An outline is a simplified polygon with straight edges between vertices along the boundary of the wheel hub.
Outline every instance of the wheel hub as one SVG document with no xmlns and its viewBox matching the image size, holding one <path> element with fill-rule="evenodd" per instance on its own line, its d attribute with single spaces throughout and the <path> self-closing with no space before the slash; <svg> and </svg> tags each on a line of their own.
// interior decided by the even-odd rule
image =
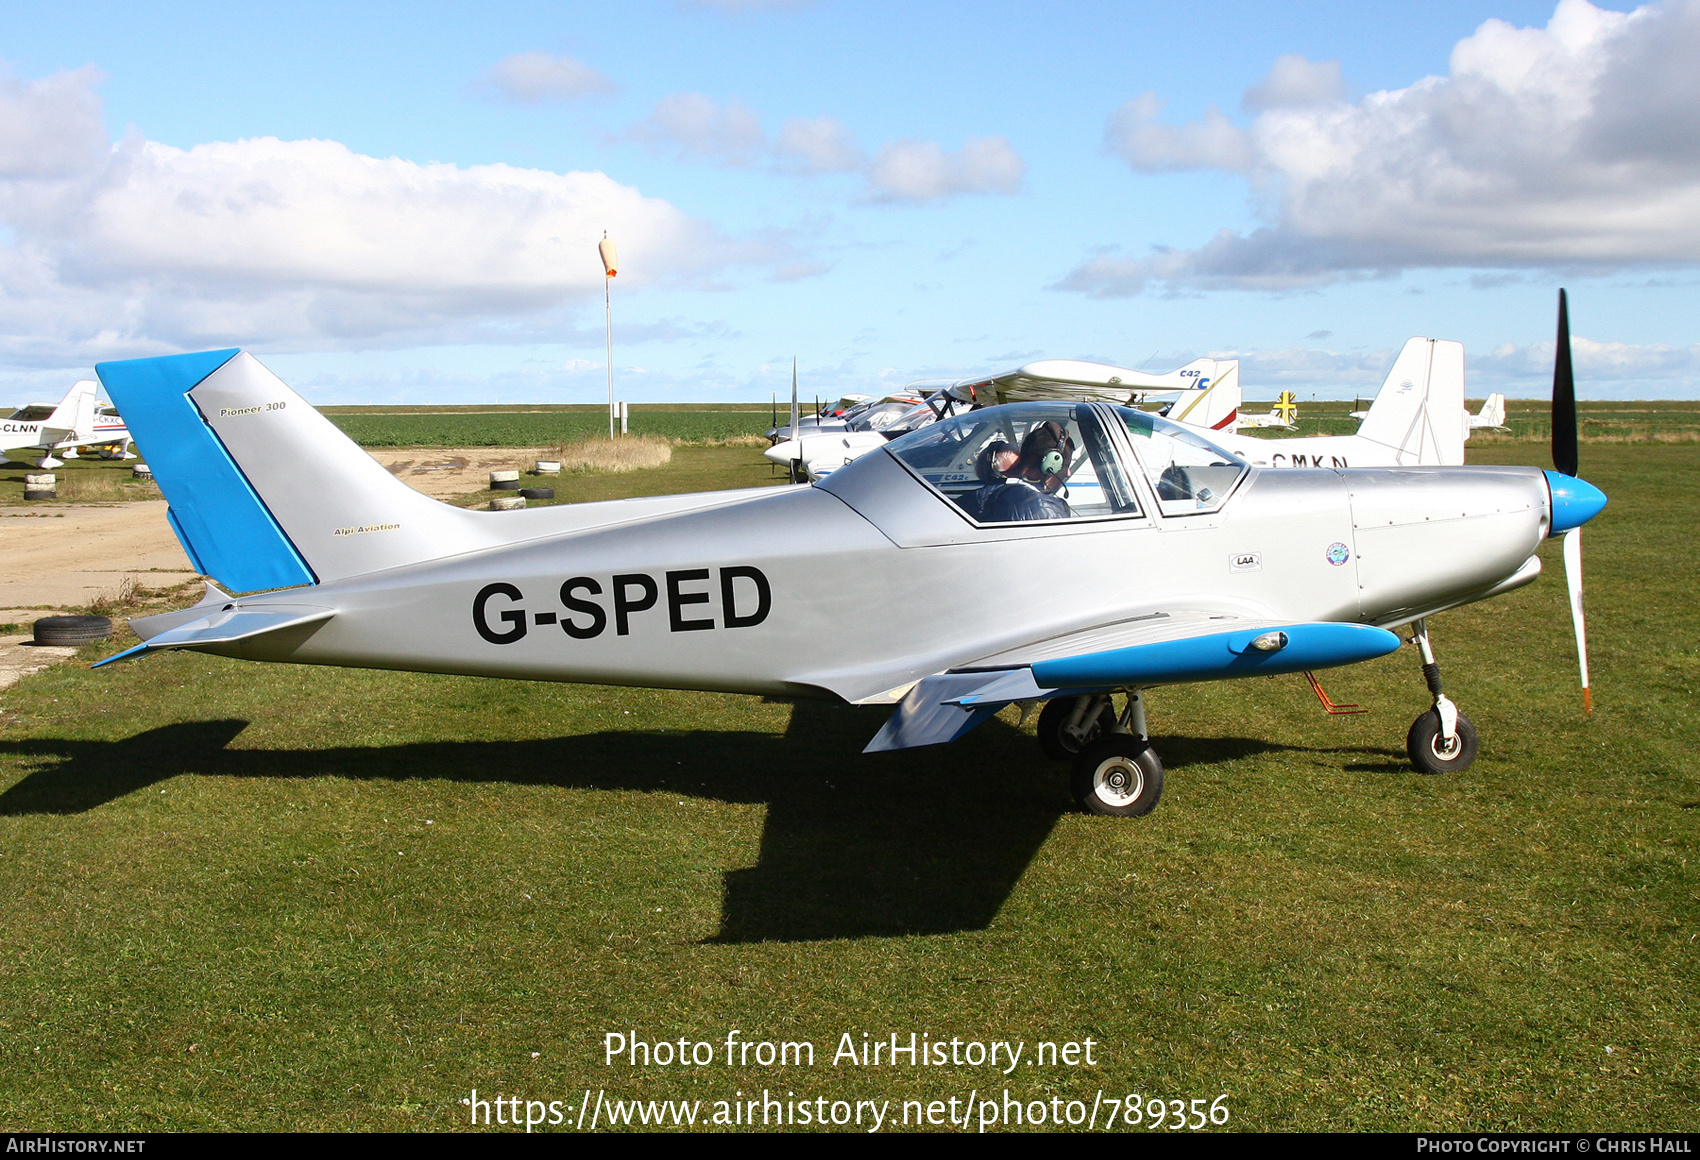
<svg viewBox="0 0 1700 1160">
<path fill-rule="evenodd" d="M 1144 774 L 1137 764 L 1129 759 L 1117 757 L 1101 765 L 1097 771 L 1096 788 L 1102 798 L 1116 804 L 1123 804 L 1139 796 L 1143 789 Z"/>
</svg>

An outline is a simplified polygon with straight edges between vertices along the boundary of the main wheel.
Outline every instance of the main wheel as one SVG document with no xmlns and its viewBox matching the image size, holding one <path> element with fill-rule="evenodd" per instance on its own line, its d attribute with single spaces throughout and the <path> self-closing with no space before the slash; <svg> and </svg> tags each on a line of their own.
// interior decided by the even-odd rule
<svg viewBox="0 0 1700 1160">
<path fill-rule="evenodd" d="M 1478 736 L 1475 727 L 1462 713 L 1457 714 L 1455 735 L 1449 743 L 1442 735 L 1439 711 L 1431 708 L 1416 719 L 1407 736 L 1407 753 L 1416 771 L 1423 774 L 1436 774 L 1462 772 L 1470 767 L 1478 752 Z"/>
<path fill-rule="evenodd" d="M 1080 698 L 1062 697 L 1047 701 L 1038 718 L 1037 735 L 1043 751 L 1051 758 L 1058 761 L 1072 761 L 1099 739 L 1114 732 L 1117 720 L 1114 708 L 1106 697 L 1104 706 L 1095 718 L 1089 717 L 1081 722 L 1080 728 L 1082 735 L 1078 737 L 1068 731 L 1066 727 Z"/>
<path fill-rule="evenodd" d="M 1142 816 L 1155 808 L 1162 794 L 1164 775 L 1160 761 L 1147 740 L 1123 734 L 1111 734 L 1086 750 L 1076 761 L 1071 786 L 1076 800 L 1087 813 L 1108 816 Z"/>
</svg>

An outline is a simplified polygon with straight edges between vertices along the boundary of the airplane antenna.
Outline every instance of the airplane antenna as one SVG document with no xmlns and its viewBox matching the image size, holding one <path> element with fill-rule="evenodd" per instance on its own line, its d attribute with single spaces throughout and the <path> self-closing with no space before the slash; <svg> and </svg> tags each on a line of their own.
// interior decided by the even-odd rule
<svg viewBox="0 0 1700 1160">
<path fill-rule="evenodd" d="M 1155 359 L 1160 352 L 1160 348 L 1153 351 L 1151 355 L 1138 367 L 1134 369 L 1143 371 L 1150 362 Z"/>
</svg>

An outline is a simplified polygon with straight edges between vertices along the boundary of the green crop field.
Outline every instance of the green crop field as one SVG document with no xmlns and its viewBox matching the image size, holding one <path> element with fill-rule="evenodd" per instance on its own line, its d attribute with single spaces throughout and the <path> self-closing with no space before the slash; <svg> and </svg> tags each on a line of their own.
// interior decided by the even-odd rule
<svg viewBox="0 0 1700 1160">
<path fill-rule="evenodd" d="M 884 1131 L 951 1101 L 1011 1099 L 1103 1120 L 1109 1099 L 1221 1100 L 1230 1129 L 1688 1129 L 1700 1104 L 1700 723 L 1700 615 L 1695 601 L 1700 445 L 1583 445 L 1583 472 L 1613 497 L 1586 535 L 1596 714 L 1582 717 L 1556 544 L 1539 583 L 1431 622 L 1450 693 L 1480 727 L 1483 755 L 1466 774 L 1423 778 L 1406 767 L 1402 738 L 1427 699 L 1412 650 L 1322 677 L 1329 693 L 1370 713 L 1327 718 L 1298 676 L 1154 691 L 1150 721 L 1169 774 L 1164 803 L 1144 820 L 1084 817 L 1012 709 L 952 747 L 861 757 L 885 711 L 731 696 L 253 664 L 176 652 L 98 670 L 63 664 L 0 692 L 0 1125 L 8 1130 L 327 1129 L 443 1130 L 469 1127 L 471 1094 L 561 1104 L 565 1127 L 600 1100 L 697 1100 L 708 1127 L 720 1100 L 890 1101 Z M 864 1037 L 1023 1043 L 1018 1065 L 862 1066 L 835 1054 Z M 682 471 L 698 486 L 756 483 L 764 466 L 754 448 L 703 448 L 665 468 L 598 480 L 599 495 L 661 490 Z M 605 1061 L 606 1035 L 713 1045 L 708 1066 Z M 937 593 L 893 593 L 890 608 L 847 610 L 845 631 L 889 631 L 909 615 L 964 615 Z M 731 1036 L 814 1045 L 814 1065 L 724 1058 Z M 1538 446 L 1472 446 L 1476 462 L 1544 462 Z M 1094 1055 L 1032 1065 L 1037 1046 L 1090 1040 Z"/>
<path fill-rule="evenodd" d="M 546 446 L 607 433 L 608 413 L 605 407 L 565 406 L 542 408 L 434 408 L 348 407 L 324 408 L 325 414 L 356 442 L 366 447 L 417 447 Z M 771 428 L 772 413 L 768 405 L 724 404 L 713 406 L 633 405 L 630 409 L 629 430 L 635 434 L 654 434 L 691 443 L 762 434 Z"/>
</svg>

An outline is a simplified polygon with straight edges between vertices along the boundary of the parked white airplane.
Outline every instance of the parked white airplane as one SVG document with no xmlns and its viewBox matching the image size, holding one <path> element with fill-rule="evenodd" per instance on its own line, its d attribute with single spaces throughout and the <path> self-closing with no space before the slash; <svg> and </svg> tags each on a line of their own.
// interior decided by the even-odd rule
<svg viewBox="0 0 1700 1160">
<path fill-rule="evenodd" d="M 1481 428 L 1504 428 L 1506 424 L 1506 400 L 1504 394 L 1495 392 L 1489 395 L 1478 413 L 1468 417 L 1468 430 Z"/>
<path fill-rule="evenodd" d="M 1464 406 L 1465 368 L 1463 344 L 1452 341 L 1413 337 L 1405 344 L 1355 435 L 1267 439 L 1217 432 L 1211 441 L 1261 467 L 1333 468 L 1425 465 L 1462 466 L 1468 416 Z"/>
<path fill-rule="evenodd" d="M 1079 360 L 1042 360 L 996 376 L 959 381 L 933 393 L 928 399 L 879 429 L 860 429 L 853 419 L 849 430 L 820 432 L 777 443 L 763 454 L 772 461 L 791 470 L 793 480 L 818 480 L 900 435 L 972 408 L 1027 401 L 1100 401 L 1120 405 L 1134 405 L 1155 397 L 1174 396 L 1162 413 L 1171 420 L 1217 432 L 1234 430 L 1239 399 L 1238 360 L 1199 358 L 1177 370 L 1160 375 Z"/>
<path fill-rule="evenodd" d="M 0 453 L 6 460 L 44 468 L 59 467 L 64 459 L 78 458 L 80 447 L 101 447 L 103 457 L 131 457 L 129 432 L 114 408 L 100 404 L 96 396 L 98 384 L 93 380 L 79 380 L 59 403 L 31 403 L 0 420 Z"/>
<path fill-rule="evenodd" d="M 1266 415 L 1241 415 L 1238 426 L 1242 428 L 1274 428 L 1295 429 L 1298 412 L 1296 398 L 1292 391 L 1283 391 L 1279 397 L 1277 402 Z"/>
</svg>

